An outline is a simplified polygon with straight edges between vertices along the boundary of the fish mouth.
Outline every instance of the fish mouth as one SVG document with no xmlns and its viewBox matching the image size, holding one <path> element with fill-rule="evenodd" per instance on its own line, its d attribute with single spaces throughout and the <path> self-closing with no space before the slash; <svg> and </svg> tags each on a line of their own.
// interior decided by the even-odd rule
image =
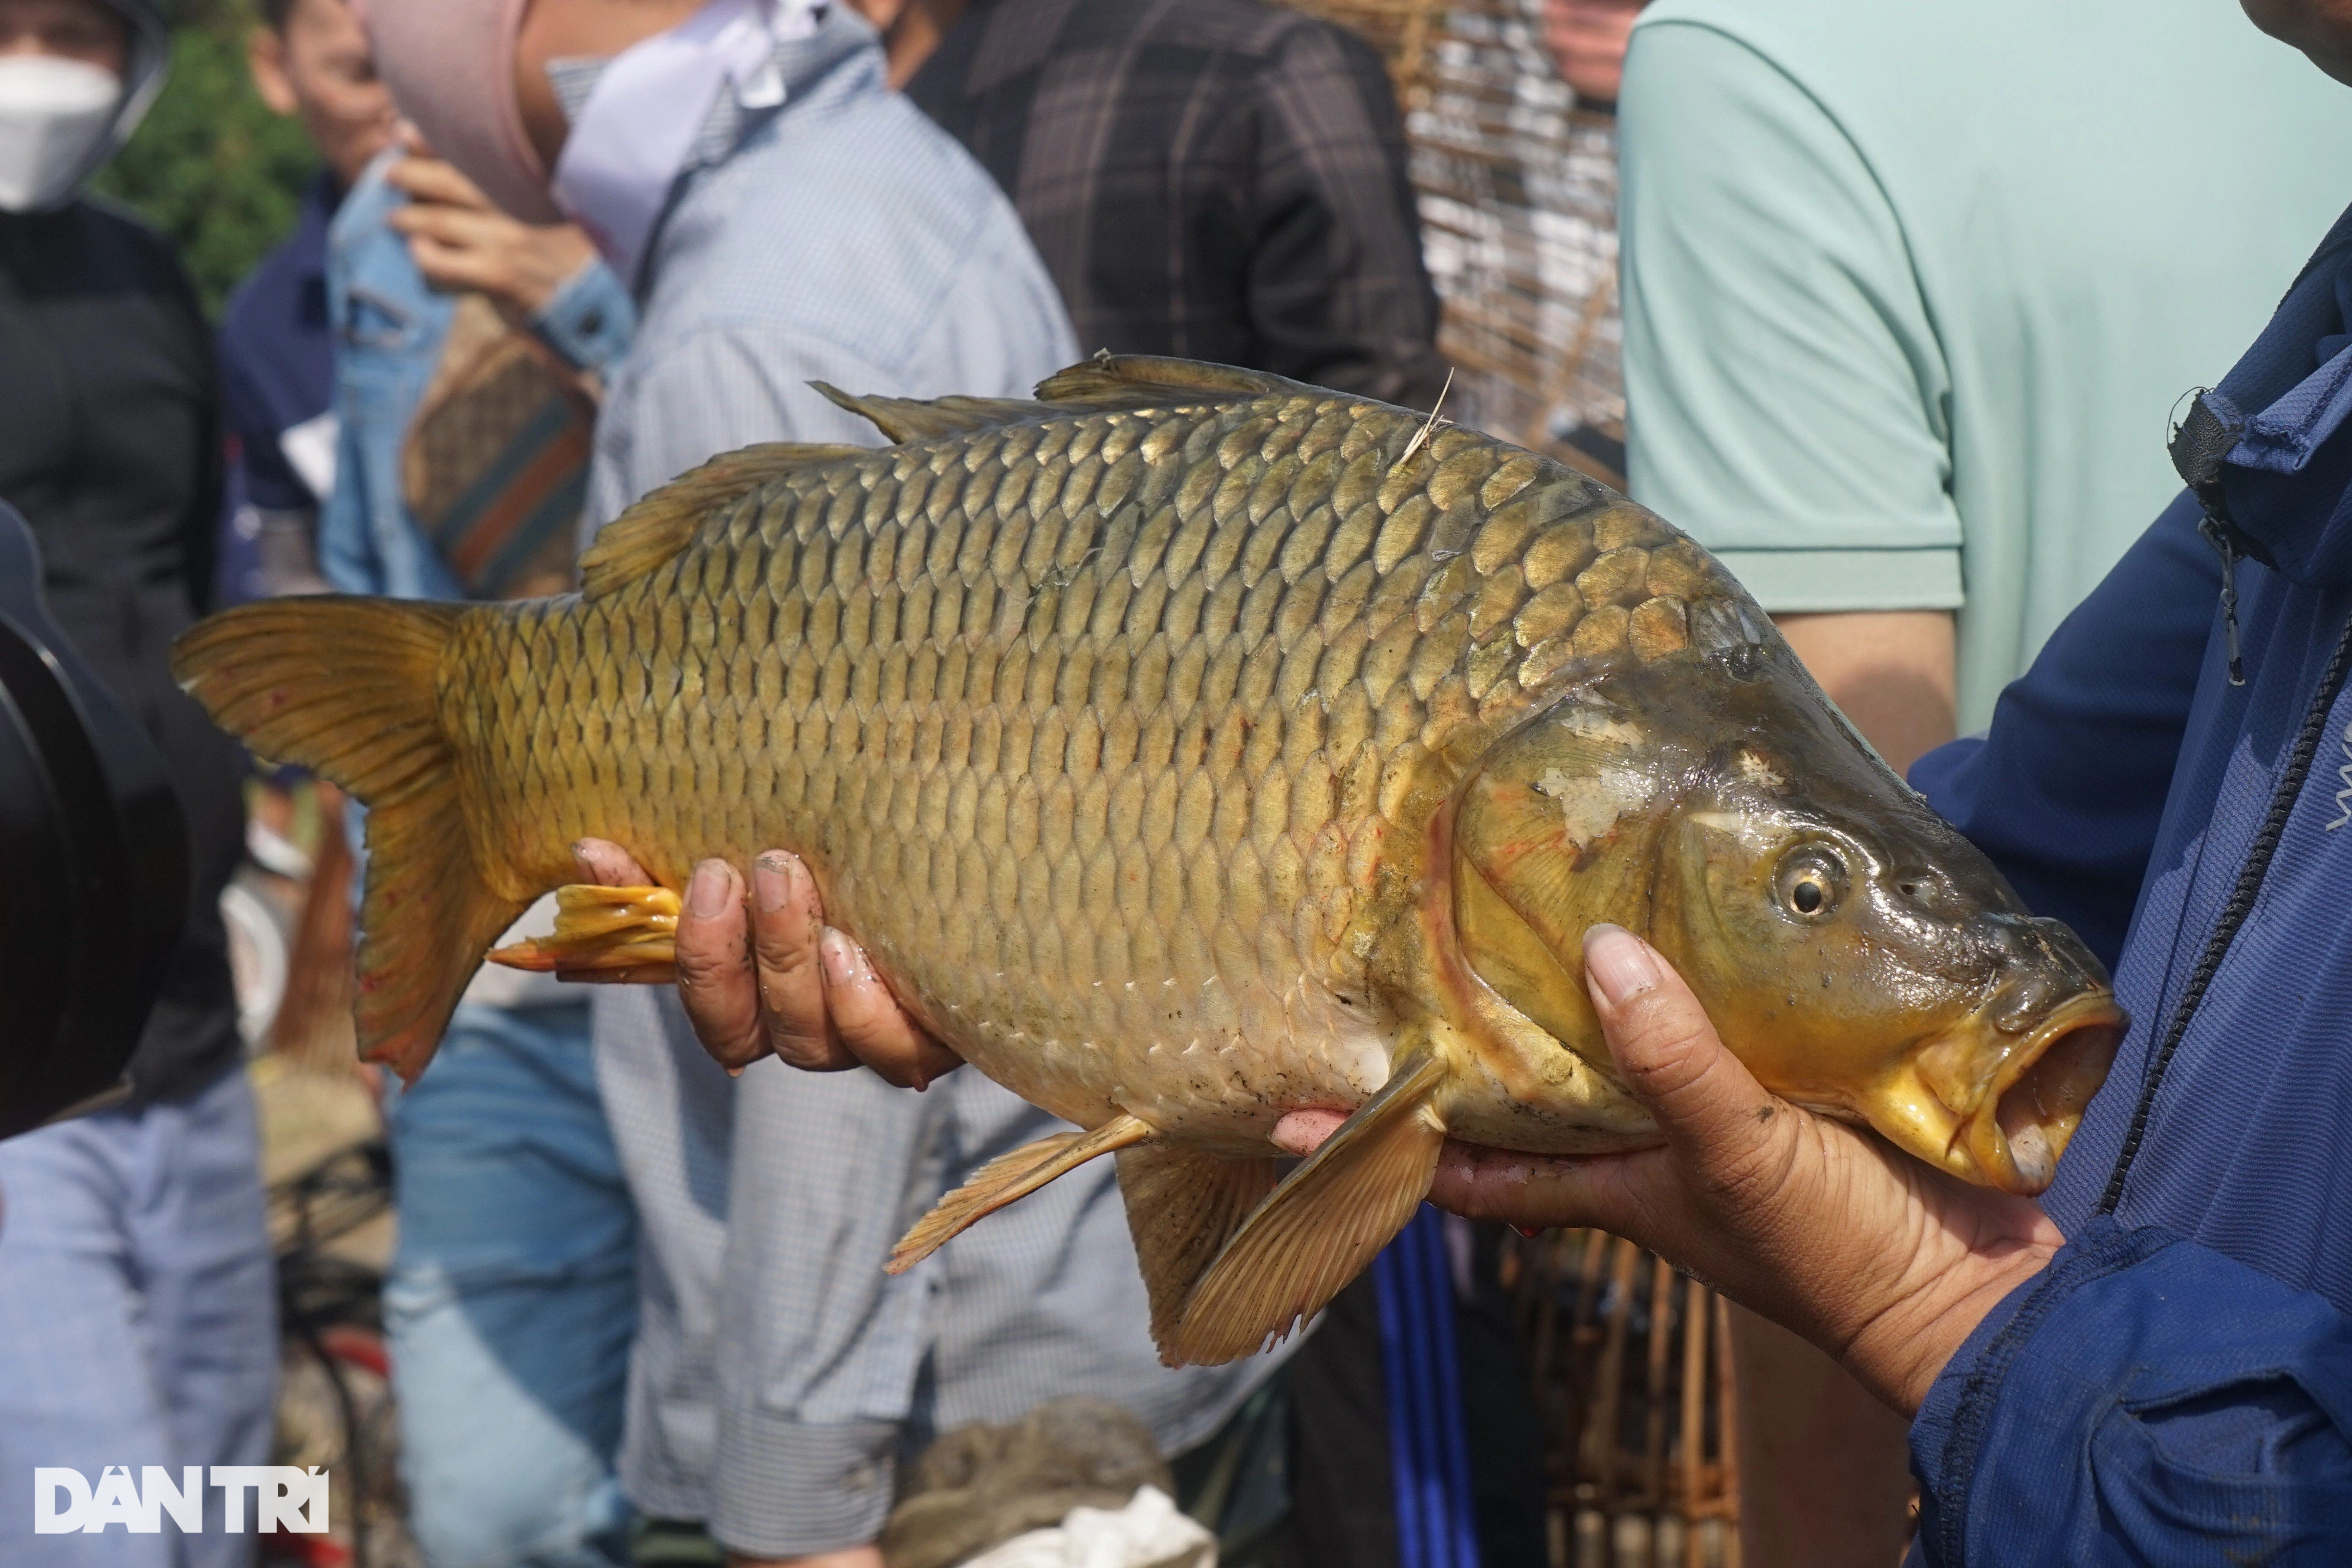
<svg viewBox="0 0 2352 1568">
<path fill-rule="evenodd" d="M 2010 1004 L 1998 997 L 1953 1028 L 1926 1041 L 1887 1081 L 1864 1112 L 1874 1126 L 1906 1151 L 1965 1180 L 2021 1196 L 2034 1197 L 2046 1189 L 2088 1103 L 2104 1081 L 2128 1023 L 2109 988 L 2101 985 L 2070 997 L 2021 1034 L 2001 1026 Z"/>
</svg>

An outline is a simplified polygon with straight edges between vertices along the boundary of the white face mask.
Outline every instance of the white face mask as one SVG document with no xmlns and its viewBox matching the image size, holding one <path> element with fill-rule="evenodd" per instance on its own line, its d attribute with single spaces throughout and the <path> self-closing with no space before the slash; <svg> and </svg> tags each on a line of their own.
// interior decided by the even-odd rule
<svg viewBox="0 0 2352 1568">
<path fill-rule="evenodd" d="M 0 58 L 0 210 L 21 212 L 50 207 L 68 198 L 100 158 L 122 98 L 124 85 L 115 74 L 89 63 L 44 55 L 12 55 Z"/>
</svg>

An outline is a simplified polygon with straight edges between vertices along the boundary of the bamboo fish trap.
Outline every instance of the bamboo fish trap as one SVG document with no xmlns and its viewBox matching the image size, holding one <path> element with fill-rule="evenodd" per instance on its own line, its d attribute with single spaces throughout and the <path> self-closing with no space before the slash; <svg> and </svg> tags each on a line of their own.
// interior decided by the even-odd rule
<svg viewBox="0 0 2352 1568">
<path fill-rule="evenodd" d="M 1616 258 L 1616 125 L 1613 112 L 1581 106 L 1557 73 L 1542 39 L 1541 0 L 1292 0 L 1302 8 L 1357 29 L 1386 55 L 1405 115 L 1428 266 L 1444 304 L 1441 346 L 1457 371 L 1447 413 L 1464 423 L 1556 457 L 1622 489 L 1624 419 Z"/>
<path fill-rule="evenodd" d="M 1720 1298 L 1628 1241 L 1591 1229 L 1506 1242 L 1501 1281 L 1513 1299 L 1546 1436 L 1548 1554 L 1553 1568 L 1738 1568 L 1734 1381 L 1728 1353 L 1728 1314 Z"/>
</svg>

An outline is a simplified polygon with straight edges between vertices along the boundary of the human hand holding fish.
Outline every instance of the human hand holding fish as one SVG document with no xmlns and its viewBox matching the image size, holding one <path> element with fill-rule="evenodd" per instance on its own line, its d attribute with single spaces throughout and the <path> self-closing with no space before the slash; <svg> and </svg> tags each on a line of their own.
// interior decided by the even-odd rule
<svg viewBox="0 0 2352 1568">
<path fill-rule="evenodd" d="M 1603 924 L 1584 936 L 1587 984 L 1612 1058 L 1659 1127 L 1663 1146 L 1628 1153 L 1558 1158 L 1449 1142 L 1429 1194 L 1433 1204 L 1466 1216 L 1532 1226 L 1588 1225 L 1627 1237 L 1825 1350 L 1890 1407 L 1914 1415 L 1942 1368 L 1989 1311 L 2048 1262 L 2065 1238 L 2032 1199 L 1964 1182 L 1907 1156 L 1871 1131 L 1824 1117 L 1773 1095 L 1725 1045 L 1698 999 L 1669 963 L 1633 933 Z M 1300 1127 L 1289 1145 L 1304 1150 L 1322 1130 Z"/>
<path fill-rule="evenodd" d="M 587 973 L 571 979 L 656 982 L 673 978 L 696 1034 L 713 1058 L 733 1074 L 769 1053 L 805 1071 L 839 1071 L 865 1066 L 898 1087 L 919 1089 L 962 1061 L 904 1013 L 857 943 L 824 923 L 821 901 L 804 864 L 789 851 L 771 849 L 754 858 L 748 894 L 741 874 L 724 859 L 707 859 L 695 868 L 677 917 L 674 976 L 654 969 L 617 975 Z M 593 837 L 572 846 L 583 882 L 618 889 L 646 886 L 653 879 L 623 847 Z"/>
<path fill-rule="evenodd" d="M 1774 1097 L 1727 1047 L 1684 979 L 1637 936 L 1604 923 L 1584 937 L 1585 977 L 1612 1058 L 1665 1138 L 1663 1146 L 1631 1153 L 1549 1157 L 1447 1141 L 1428 1198 L 1458 1215 L 1530 1227 L 1595 1226 L 1628 1237 L 1822 1347 L 1893 1408 L 1913 1415 L 1944 1364 L 1993 1305 L 2044 1266 L 2064 1238 L 2033 1201 L 1958 1181 L 1905 1156 L 1873 1135 Z M 787 863 L 800 875 L 751 901 L 725 861 L 698 866 L 678 928 L 681 1002 L 705 1047 L 731 1068 L 769 1051 L 814 1071 L 866 1065 L 894 1083 L 918 1088 L 961 1061 L 906 1016 L 852 942 L 827 926 L 798 858 L 771 850 L 755 861 L 754 882 Z M 1288 1155 L 1308 1156 L 1346 1122 L 1348 1110 L 1295 1110 L 1276 1124 L 1270 1141 Z M 584 869 L 616 885 L 643 883 L 643 873 L 619 847 L 591 839 L 577 847 Z M 692 890 L 707 876 L 709 899 L 698 907 Z"/>
</svg>

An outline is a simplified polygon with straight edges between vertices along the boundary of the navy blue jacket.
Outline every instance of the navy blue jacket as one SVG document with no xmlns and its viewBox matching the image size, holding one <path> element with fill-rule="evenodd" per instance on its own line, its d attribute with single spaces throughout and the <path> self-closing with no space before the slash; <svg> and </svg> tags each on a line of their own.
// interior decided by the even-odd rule
<svg viewBox="0 0 2352 1568">
<path fill-rule="evenodd" d="M 253 518 L 238 516 L 246 508 L 266 512 L 313 513 L 327 499 L 319 487 L 330 489 L 336 442 L 332 427 L 333 342 L 327 305 L 326 253 L 328 226 L 341 196 L 329 174 L 321 170 L 306 186 L 295 232 L 259 263 L 227 299 L 217 343 L 226 420 L 232 441 L 230 499 L 218 565 L 220 598 L 230 604 L 260 596 L 267 591 Z M 308 431 L 308 474 L 290 453 L 289 432 Z"/>
<path fill-rule="evenodd" d="M 2044 1202 L 2072 1240 L 2055 1262 L 1989 1317 L 1937 1381 L 1912 1431 L 1925 1558 L 1937 1564 L 2352 1562 L 2352 213 L 2334 229 L 2263 334 L 2207 401 L 2234 432 L 2221 477 L 2226 512 L 2263 557 L 2236 566 L 2246 683 L 2231 685 L 2217 608 L 2221 559 L 2199 537 L 2200 505 L 2184 494 L 2056 634 L 2031 671 L 2004 694 L 1990 732 L 1922 758 L 1913 782 L 2003 868 L 2036 910 L 2070 921 L 2111 963 L 2133 1026 Z"/>
<path fill-rule="evenodd" d="M 333 399 L 333 341 L 327 300 L 326 267 L 328 228 L 341 195 L 323 170 L 306 186 L 294 234 L 266 257 L 229 297 L 224 316 L 219 348 L 228 421 L 240 444 L 244 494 L 257 507 L 281 511 L 315 508 L 325 500 L 289 460 L 280 443 L 285 432 L 328 413 Z"/>
</svg>

